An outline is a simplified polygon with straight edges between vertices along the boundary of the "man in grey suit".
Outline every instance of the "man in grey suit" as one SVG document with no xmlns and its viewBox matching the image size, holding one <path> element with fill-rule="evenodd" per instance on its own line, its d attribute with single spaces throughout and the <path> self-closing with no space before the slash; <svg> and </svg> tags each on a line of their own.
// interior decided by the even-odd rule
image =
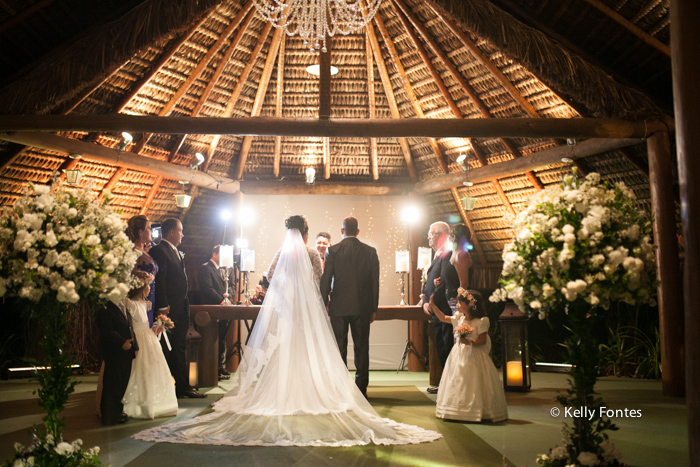
<svg viewBox="0 0 700 467">
<path fill-rule="evenodd" d="M 348 326 L 351 330 L 354 346 L 354 361 L 356 369 L 355 383 L 366 398 L 369 372 L 369 337 L 370 325 L 374 320 L 378 308 L 379 290 L 379 262 L 376 249 L 363 243 L 356 238 L 359 233 L 357 218 L 348 217 L 343 220 L 341 231 L 344 240 L 329 248 L 327 253 L 324 272 L 321 279 L 320 290 L 325 303 L 328 307 L 331 323 L 343 361 L 347 364 Z"/>
</svg>

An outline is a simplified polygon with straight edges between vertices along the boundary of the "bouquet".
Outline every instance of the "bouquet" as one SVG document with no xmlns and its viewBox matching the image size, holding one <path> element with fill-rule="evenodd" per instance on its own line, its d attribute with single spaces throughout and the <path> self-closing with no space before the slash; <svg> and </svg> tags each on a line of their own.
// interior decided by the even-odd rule
<svg viewBox="0 0 700 467">
<path fill-rule="evenodd" d="M 174 328 L 174 324 L 170 318 L 165 315 L 161 314 L 159 314 L 154 321 L 154 325 L 153 326 L 154 328 L 158 327 L 162 327 L 165 330 L 169 332 L 170 330 Z"/>
<path fill-rule="evenodd" d="M 175 325 L 171 319 L 165 315 L 160 314 L 155 318 L 153 328 L 158 336 L 158 340 L 160 341 L 161 337 L 165 335 L 166 344 L 169 350 L 172 350 L 171 345 L 167 336 L 167 332 L 173 329 Z M 166 332 L 163 332 L 164 329 Z"/>
<path fill-rule="evenodd" d="M 457 338 L 466 338 L 474 331 L 473 327 L 467 324 L 463 324 L 454 328 L 454 336 Z"/>
</svg>

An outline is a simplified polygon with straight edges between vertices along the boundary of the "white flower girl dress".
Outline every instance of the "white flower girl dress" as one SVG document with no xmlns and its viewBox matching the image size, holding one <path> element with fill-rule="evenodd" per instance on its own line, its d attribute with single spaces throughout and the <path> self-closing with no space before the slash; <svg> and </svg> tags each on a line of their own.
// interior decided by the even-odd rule
<svg viewBox="0 0 700 467">
<path fill-rule="evenodd" d="M 132 316 L 134 334 L 139 346 L 139 351 L 133 362 L 129 382 L 123 400 L 125 413 L 130 417 L 140 419 L 151 419 L 177 415 L 178 405 L 173 380 L 168 366 L 158 339 L 150 327 L 147 314 L 148 301 L 125 298 L 124 303 L 127 310 Z"/>
<path fill-rule="evenodd" d="M 508 418 L 507 407 L 503 387 L 497 371 L 490 356 L 491 341 L 487 333 L 486 344 L 481 346 L 466 344 L 457 338 L 445 364 L 440 383 L 436 404 L 436 417 L 444 419 L 477 422 L 488 420 L 495 422 L 504 420 Z M 488 332 L 490 324 L 488 317 L 467 321 L 464 314 L 457 312 L 451 317 L 452 325 L 456 328 L 466 323 L 474 329 L 466 339 L 477 339 L 480 334 Z"/>
</svg>

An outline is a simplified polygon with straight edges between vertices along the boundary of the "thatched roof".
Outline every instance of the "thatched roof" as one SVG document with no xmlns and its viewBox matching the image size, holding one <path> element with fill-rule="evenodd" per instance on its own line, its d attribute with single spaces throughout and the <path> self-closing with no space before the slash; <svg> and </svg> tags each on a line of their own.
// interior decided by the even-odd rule
<svg viewBox="0 0 700 467">
<path fill-rule="evenodd" d="M 602 2 L 527 0 L 384 0 L 369 29 L 332 39 L 332 64 L 341 70 L 331 81 L 331 118 L 480 118 L 553 118 L 604 117 L 643 120 L 670 115 L 670 57 L 663 52 L 669 41 L 668 2 L 657 0 L 606 0 Z M 282 35 L 255 13 L 251 0 L 156 0 L 106 1 L 65 0 L 34 3 L 8 2 L 0 15 L 0 33 L 9 49 L 0 55 L 0 114 L 104 115 L 109 114 L 216 117 L 252 117 L 317 118 L 319 110 L 319 80 L 305 70 L 320 57 L 307 51 L 299 38 Z M 329 137 L 274 136 L 138 134 L 129 151 L 186 167 L 197 152 L 212 156 L 203 168 L 214 177 L 252 182 L 302 182 L 304 168 L 314 166 L 320 176 L 329 169 L 328 183 L 350 182 L 369 185 L 410 184 L 460 170 L 455 158 L 465 152 L 472 168 L 503 162 L 567 142 L 540 138 L 401 138 Z M 119 163 L 96 162 L 87 157 L 75 163 L 64 153 L 0 142 L 0 204 L 13 204 L 25 181 L 46 182 L 54 170 L 71 165 L 81 169 L 98 190 L 108 186 L 114 195 L 113 204 L 129 217 L 142 211 L 154 220 L 181 215 L 172 196 L 183 189 L 177 181 L 147 170 L 121 169 Z M 458 200 L 465 194 L 464 186 L 425 195 L 436 217 L 465 216 L 475 230 L 485 264 L 499 261 L 503 246 L 512 236 L 507 221 L 537 189 L 558 183 L 571 166 L 561 163 L 475 185 L 469 192 L 480 199 L 475 211 L 460 212 Z M 596 155 L 577 161 L 583 170 L 601 172 L 605 178 L 621 180 L 634 187 L 642 206 L 650 206 L 645 150 L 635 147 Z M 222 195 L 213 190 L 200 189 L 188 215 L 198 223 Z M 75 129 L 60 134 L 114 148 L 119 132 L 93 134 Z M 592 4 L 605 3 L 615 16 Z"/>
</svg>

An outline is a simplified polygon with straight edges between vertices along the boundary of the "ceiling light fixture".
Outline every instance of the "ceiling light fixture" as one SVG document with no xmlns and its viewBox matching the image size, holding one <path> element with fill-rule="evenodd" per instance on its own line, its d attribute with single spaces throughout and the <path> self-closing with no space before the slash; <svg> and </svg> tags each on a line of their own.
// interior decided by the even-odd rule
<svg viewBox="0 0 700 467">
<path fill-rule="evenodd" d="M 121 138 L 117 146 L 118 151 L 123 151 L 132 143 L 133 139 L 132 135 L 130 133 L 126 132 L 122 132 L 121 134 Z"/>
<path fill-rule="evenodd" d="M 74 169 L 64 169 L 63 171 L 65 175 L 66 179 L 66 184 L 72 186 L 78 186 L 84 174 L 80 170 Z"/>
<path fill-rule="evenodd" d="M 190 169 L 195 170 L 199 170 L 199 166 L 200 166 L 204 163 L 205 159 L 205 157 L 199 152 L 195 154 L 196 160 L 190 165 Z"/>
<path fill-rule="evenodd" d="M 313 52 L 320 50 L 326 53 L 326 39 L 339 33 L 344 35 L 361 30 L 373 18 L 383 0 L 366 0 L 367 7 L 358 0 L 289 0 L 285 2 L 281 0 L 254 0 L 254 4 L 258 12 L 266 21 L 270 21 L 274 27 L 283 29 L 289 37 L 297 35 L 303 39 L 303 46 Z"/>
<path fill-rule="evenodd" d="M 69 153 L 69 158 L 76 160 L 80 159 L 82 158 L 82 154 L 76 153 L 71 153 L 70 155 Z"/>
<path fill-rule="evenodd" d="M 470 169 L 470 167 L 467 163 L 466 161 L 467 157 L 463 152 L 459 157 L 457 157 L 456 161 L 459 165 L 463 172 L 468 173 Z"/>
<path fill-rule="evenodd" d="M 190 195 L 184 194 L 176 194 L 173 196 L 175 196 L 177 207 L 182 208 L 188 208 L 190 205 L 192 197 Z"/>
<path fill-rule="evenodd" d="M 306 183 L 309 184 L 313 184 L 315 180 L 315 169 L 311 167 L 310 167 L 305 170 L 306 179 Z"/>
<path fill-rule="evenodd" d="M 316 64 L 317 65 L 311 65 L 306 68 L 306 71 L 311 74 L 315 76 L 320 76 L 320 65 Z M 338 74 L 340 70 L 336 67 L 331 65 L 330 69 L 330 73 L 332 76 Z"/>
</svg>

